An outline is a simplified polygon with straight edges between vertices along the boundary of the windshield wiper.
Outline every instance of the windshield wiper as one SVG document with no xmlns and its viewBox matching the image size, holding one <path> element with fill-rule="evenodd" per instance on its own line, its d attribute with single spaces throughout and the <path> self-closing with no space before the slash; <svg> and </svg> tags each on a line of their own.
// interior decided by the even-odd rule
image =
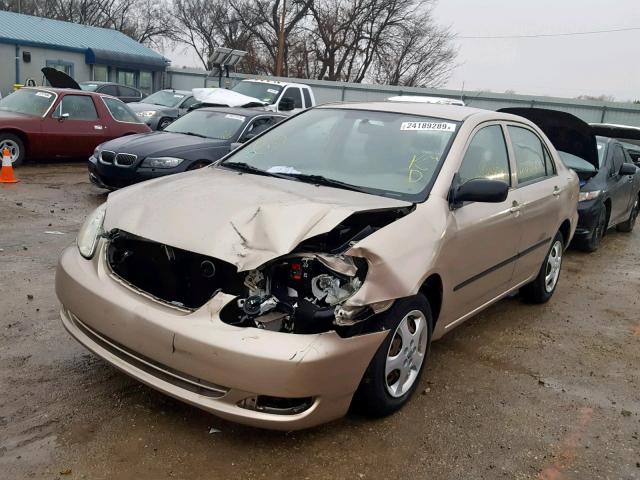
<svg viewBox="0 0 640 480">
<path fill-rule="evenodd" d="M 238 162 L 225 161 L 218 165 L 242 172 L 255 174 L 260 175 L 273 177 L 287 179 L 291 178 L 287 175 L 279 174 L 277 173 L 269 172 L 243 162 Z"/>
<path fill-rule="evenodd" d="M 371 193 L 366 190 L 357 186 L 338 180 L 329 178 L 321 175 L 314 174 L 293 173 L 285 175 L 288 177 L 292 177 L 303 182 L 332 187 L 364 193 Z"/>
<path fill-rule="evenodd" d="M 206 135 L 200 134 L 193 132 L 174 131 L 168 131 L 171 133 L 178 133 L 192 136 L 196 136 L 202 138 L 206 138 L 211 139 L 214 137 L 207 137 Z"/>
</svg>

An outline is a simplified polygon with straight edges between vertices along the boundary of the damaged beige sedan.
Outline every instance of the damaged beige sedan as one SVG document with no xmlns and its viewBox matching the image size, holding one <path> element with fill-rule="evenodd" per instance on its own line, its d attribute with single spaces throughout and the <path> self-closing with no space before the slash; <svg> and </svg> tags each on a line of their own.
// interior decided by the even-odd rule
<svg viewBox="0 0 640 480">
<path fill-rule="evenodd" d="M 274 127 L 209 168 L 150 181 L 116 192 L 85 221 L 75 244 L 63 251 L 55 280 L 62 320 L 69 333 L 97 355 L 143 383 L 224 418 L 255 426 L 289 430 L 310 427 L 343 416 L 352 404 L 372 417 L 390 414 L 407 402 L 418 386 L 431 342 L 500 298 L 519 290 L 524 300 L 541 303 L 549 299 L 557 286 L 563 252 L 577 226 L 578 177 L 564 166 L 540 128 L 517 116 L 456 106 L 383 102 L 327 106 L 308 110 Z"/>
</svg>

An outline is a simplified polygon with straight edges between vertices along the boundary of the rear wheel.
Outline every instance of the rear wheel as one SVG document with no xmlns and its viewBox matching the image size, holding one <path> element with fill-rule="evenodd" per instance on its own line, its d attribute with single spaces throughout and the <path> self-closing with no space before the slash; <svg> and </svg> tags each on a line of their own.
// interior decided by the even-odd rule
<svg viewBox="0 0 640 480">
<path fill-rule="evenodd" d="M 399 300 L 386 312 L 379 315 L 372 325 L 373 330 L 386 329 L 390 331 L 371 361 L 354 398 L 354 406 L 360 411 L 369 416 L 376 417 L 386 416 L 400 409 L 410 398 L 418 386 L 420 377 L 430 348 L 433 326 L 431 309 L 427 300 L 422 294 Z"/>
<path fill-rule="evenodd" d="M 5 148 L 9 150 L 12 166 L 17 167 L 23 163 L 26 155 L 26 150 L 23 141 L 16 135 L 9 133 L 0 132 L 0 158 Z"/>
<path fill-rule="evenodd" d="M 555 290 L 560 276 L 564 246 L 564 241 L 562 233 L 558 232 L 554 239 L 537 276 L 533 281 L 520 289 L 520 294 L 525 302 L 538 304 L 547 302 L 552 296 Z"/>
<path fill-rule="evenodd" d="M 630 212 L 629 218 L 625 222 L 621 223 L 616 226 L 617 230 L 623 232 L 628 232 L 626 233 L 632 232 L 636 222 L 638 215 L 640 212 L 640 197 L 636 197 L 634 204 Z"/>
</svg>

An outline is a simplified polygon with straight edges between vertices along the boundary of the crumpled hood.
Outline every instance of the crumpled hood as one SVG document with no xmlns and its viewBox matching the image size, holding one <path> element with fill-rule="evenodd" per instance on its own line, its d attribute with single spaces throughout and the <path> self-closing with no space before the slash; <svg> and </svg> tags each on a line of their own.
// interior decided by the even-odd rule
<svg viewBox="0 0 640 480">
<path fill-rule="evenodd" d="M 240 107 L 260 105 L 266 105 L 266 103 L 256 98 L 249 96 L 230 90 L 222 88 L 193 88 L 192 92 L 196 100 L 200 102 L 215 105 L 219 105 L 231 107 Z"/>
<path fill-rule="evenodd" d="M 360 211 L 405 207 L 411 203 L 373 195 L 275 178 L 240 173 L 220 168 L 206 168 L 197 171 L 166 177 L 132 186 L 110 194 L 107 203 L 107 210 L 104 227 L 107 232 L 115 228 L 164 244 L 224 260 L 236 266 L 239 271 L 254 269 L 268 261 L 288 253 L 304 240 L 331 230 L 353 213 Z"/>
</svg>

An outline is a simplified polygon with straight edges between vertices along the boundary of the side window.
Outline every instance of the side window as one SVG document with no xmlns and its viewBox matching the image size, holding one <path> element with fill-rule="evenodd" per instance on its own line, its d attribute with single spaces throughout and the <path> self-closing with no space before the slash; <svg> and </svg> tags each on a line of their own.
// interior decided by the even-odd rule
<svg viewBox="0 0 640 480">
<path fill-rule="evenodd" d="M 517 175 L 519 184 L 528 182 L 543 178 L 547 176 L 547 165 L 543 146 L 539 137 L 529 130 L 524 128 L 509 126 L 508 129 L 514 151 Z"/>
<path fill-rule="evenodd" d="M 302 89 L 303 94 L 305 103 L 305 108 L 310 108 L 312 105 L 311 97 L 308 89 L 307 88 L 303 88 L 305 89 Z"/>
<path fill-rule="evenodd" d="M 118 95 L 118 87 L 115 85 L 104 85 L 99 89 L 100 93 L 106 94 L 108 95 L 117 97 Z"/>
<path fill-rule="evenodd" d="M 462 183 L 475 178 L 483 178 L 493 180 L 500 180 L 510 185 L 510 171 L 507 150 L 505 141 L 501 126 L 496 125 L 483 128 L 477 132 L 471 141 L 463 159 L 458 174 Z"/>
<path fill-rule="evenodd" d="M 543 152 L 545 160 L 545 164 L 547 176 L 552 176 L 557 173 L 556 172 L 556 168 L 553 160 L 550 154 L 547 149 L 543 146 Z"/>
<path fill-rule="evenodd" d="M 92 98 L 90 96 L 72 95 L 65 95 L 57 107 L 53 115 L 53 118 L 61 118 L 64 114 L 68 114 L 68 120 L 96 120 L 98 117 Z"/>
<path fill-rule="evenodd" d="M 124 97 L 139 97 L 138 93 L 135 89 L 123 86 L 119 86 L 119 96 Z"/>
<path fill-rule="evenodd" d="M 300 89 L 296 87 L 290 87 L 284 92 L 283 97 L 288 97 L 293 99 L 294 103 L 294 108 L 303 108 L 302 103 L 302 98 L 300 93 Z"/>
<path fill-rule="evenodd" d="M 112 116 L 115 120 L 123 122 L 136 123 L 141 123 L 137 116 L 127 107 L 125 103 L 119 100 L 113 98 L 103 97 L 104 102 Z"/>
<path fill-rule="evenodd" d="M 617 175 L 620 171 L 620 169 L 625 160 L 624 152 L 621 146 L 616 144 L 613 151 L 613 156 L 612 163 L 610 171 L 610 175 L 613 176 Z"/>
<path fill-rule="evenodd" d="M 189 97 L 185 100 L 182 103 L 179 108 L 187 109 L 196 103 L 198 103 L 199 102 L 195 99 L 196 98 L 192 96 L 190 97 Z"/>
<path fill-rule="evenodd" d="M 273 123 L 273 117 L 261 117 L 254 120 L 248 127 L 244 135 L 251 134 L 251 136 L 255 136 L 259 134 L 270 127 Z"/>
</svg>

